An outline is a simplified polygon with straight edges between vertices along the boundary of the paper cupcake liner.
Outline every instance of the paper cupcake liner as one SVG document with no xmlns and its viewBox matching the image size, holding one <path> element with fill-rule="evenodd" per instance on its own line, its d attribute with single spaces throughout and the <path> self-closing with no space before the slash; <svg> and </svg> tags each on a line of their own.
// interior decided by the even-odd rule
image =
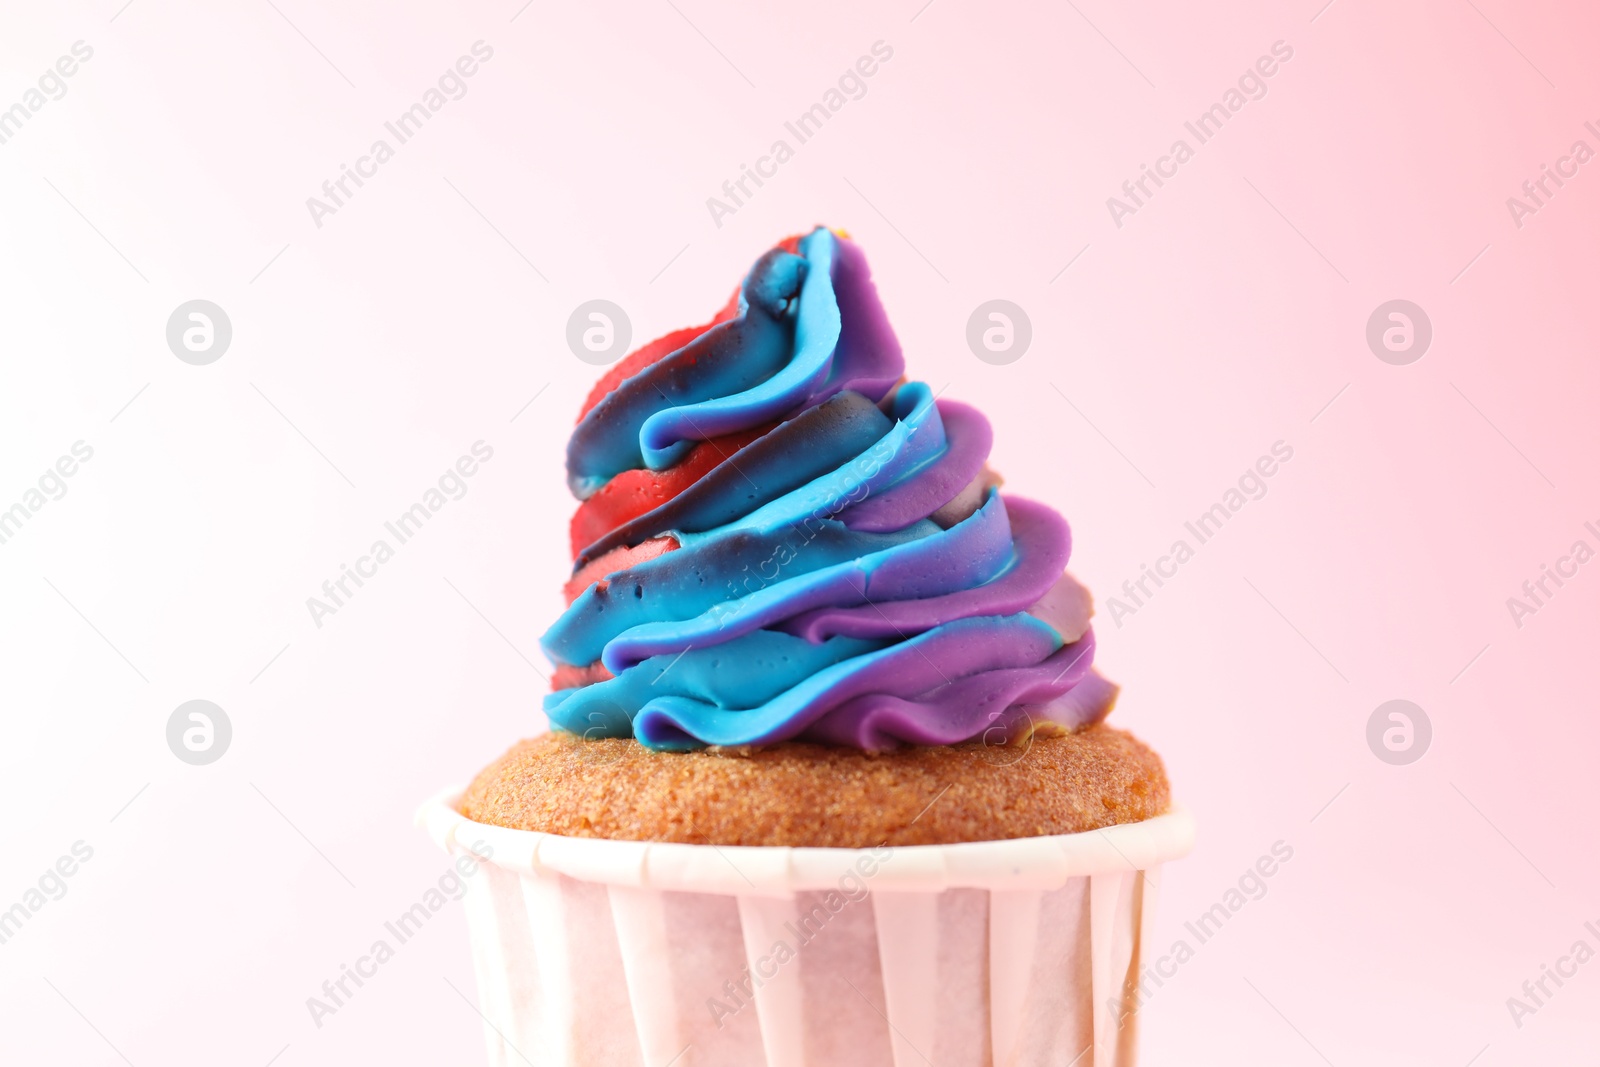
<svg viewBox="0 0 1600 1067">
<path fill-rule="evenodd" d="M 491 1065 L 618 1067 L 1131 1067 L 1136 1057 L 1138 983 L 1163 863 L 1183 856 L 1193 842 L 1193 819 L 1180 807 L 1143 822 L 1077 834 L 961 844 L 845 849 L 734 847 L 579 839 L 475 824 L 457 813 L 458 789 L 425 803 L 417 820 L 448 853 L 484 856 L 464 898 Z"/>
</svg>

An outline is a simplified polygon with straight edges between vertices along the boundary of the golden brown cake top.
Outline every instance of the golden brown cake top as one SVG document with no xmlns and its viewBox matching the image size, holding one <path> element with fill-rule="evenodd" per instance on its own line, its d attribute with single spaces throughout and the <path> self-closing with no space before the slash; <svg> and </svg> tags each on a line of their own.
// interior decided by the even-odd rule
<svg viewBox="0 0 1600 1067">
<path fill-rule="evenodd" d="M 1064 736 L 1035 738 L 1020 746 L 962 745 L 914 748 L 883 756 L 843 747 L 791 742 L 745 753 L 715 750 L 680 753 L 654 751 L 627 739 L 585 740 L 557 732 L 522 741 L 477 776 L 458 806 L 465 817 L 490 825 L 576 837 L 723 845 L 859 848 L 995 840 L 1086 831 L 1155 817 L 1169 807 L 1169 786 L 1160 757 L 1130 734 L 1103 725 Z"/>
</svg>

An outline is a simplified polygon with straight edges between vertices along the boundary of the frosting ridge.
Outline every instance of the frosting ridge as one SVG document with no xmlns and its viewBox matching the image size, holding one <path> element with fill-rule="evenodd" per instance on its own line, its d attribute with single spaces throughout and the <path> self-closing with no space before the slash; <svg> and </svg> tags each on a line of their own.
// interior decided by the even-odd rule
<svg viewBox="0 0 1600 1067">
<path fill-rule="evenodd" d="M 757 745 L 799 739 L 877 750 L 912 744 L 1013 741 L 1036 729 L 1077 729 L 1108 714 L 1117 689 L 1094 673 L 1089 594 L 1063 572 L 1072 547 L 1067 523 L 1049 507 L 1003 493 L 986 465 L 993 429 L 975 407 L 936 398 L 926 383 L 902 380 L 903 358 L 859 247 L 821 227 L 764 253 L 747 274 L 734 300 L 706 326 L 679 331 L 643 347 L 596 387 L 568 443 L 568 482 L 582 502 L 571 526 L 575 569 L 567 609 L 540 640 L 559 672 L 544 707 L 554 727 L 590 737 L 632 736 L 654 748 Z"/>
</svg>

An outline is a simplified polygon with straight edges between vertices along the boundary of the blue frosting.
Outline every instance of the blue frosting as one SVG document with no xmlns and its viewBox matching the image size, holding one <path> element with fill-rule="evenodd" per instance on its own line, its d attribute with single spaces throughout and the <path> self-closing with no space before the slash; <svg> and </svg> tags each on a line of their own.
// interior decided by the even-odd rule
<svg viewBox="0 0 1600 1067">
<path fill-rule="evenodd" d="M 620 525 L 578 555 L 582 566 L 655 538 L 670 537 L 676 548 L 646 560 L 625 557 L 579 595 L 541 640 L 546 654 L 590 682 L 546 697 L 546 710 L 555 727 L 590 737 L 634 737 L 655 748 L 758 744 L 800 738 L 869 747 L 959 742 L 1040 714 L 1075 726 L 1105 714 L 1115 690 L 1088 673 L 1094 645 L 1085 620 L 1046 602 L 1070 550 L 1066 524 L 1048 509 L 987 489 L 981 464 L 991 439 L 986 420 L 965 405 L 938 403 L 925 382 L 900 383 L 901 357 L 858 248 L 820 227 L 798 242 L 799 256 L 776 248 L 757 261 L 742 285 L 737 314 L 622 382 L 582 418 L 568 445 L 569 482 L 585 498 L 625 470 L 670 468 L 697 442 L 777 423 L 674 498 Z"/>
</svg>

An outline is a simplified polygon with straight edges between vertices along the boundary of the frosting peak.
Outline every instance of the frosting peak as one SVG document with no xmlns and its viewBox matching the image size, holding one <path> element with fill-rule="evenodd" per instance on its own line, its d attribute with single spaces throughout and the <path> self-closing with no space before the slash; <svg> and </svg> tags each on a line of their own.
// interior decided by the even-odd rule
<svg viewBox="0 0 1600 1067">
<path fill-rule="evenodd" d="M 924 382 L 902 382 L 903 359 L 857 246 L 820 227 L 765 253 L 750 270 L 734 300 L 707 325 L 673 333 L 634 352 L 596 388 L 568 443 L 568 480 L 581 504 L 571 526 L 575 570 L 567 609 L 541 640 L 559 672 L 545 707 L 554 727 L 591 737 L 633 736 L 654 748 L 763 744 L 798 738 L 870 749 L 1008 739 L 1042 726 L 1073 729 L 1104 717 L 1116 690 L 1093 672 L 1089 595 L 1064 573 L 1071 539 L 1065 520 L 1047 507 L 1001 493 L 985 462 L 993 436 L 986 418 L 966 404 L 937 400 Z"/>
</svg>

